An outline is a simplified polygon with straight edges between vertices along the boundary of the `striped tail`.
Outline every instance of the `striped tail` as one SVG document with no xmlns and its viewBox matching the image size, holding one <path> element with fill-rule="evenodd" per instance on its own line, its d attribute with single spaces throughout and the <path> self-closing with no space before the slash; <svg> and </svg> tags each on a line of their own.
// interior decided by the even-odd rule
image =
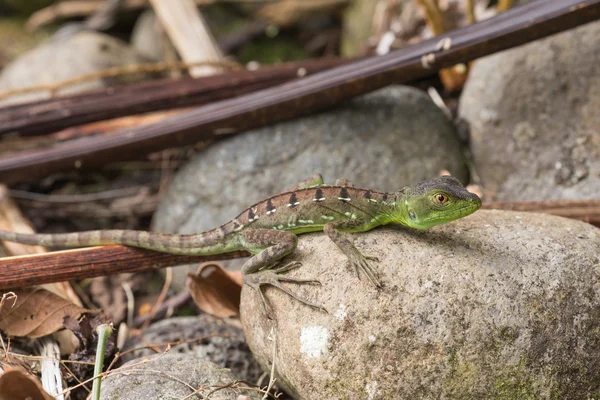
<svg viewBox="0 0 600 400">
<path fill-rule="evenodd" d="M 187 255 L 204 255 L 219 254 L 241 249 L 237 240 L 227 240 L 222 229 L 218 228 L 213 230 L 196 234 L 167 234 L 143 231 L 129 230 L 99 230 L 58 234 L 25 234 L 8 231 L 0 230 L 0 240 L 9 241 L 32 245 L 39 245 L 47 247 L 58 247 L 69 248 L 119 244 L 167 253 Z"/>
</svg>

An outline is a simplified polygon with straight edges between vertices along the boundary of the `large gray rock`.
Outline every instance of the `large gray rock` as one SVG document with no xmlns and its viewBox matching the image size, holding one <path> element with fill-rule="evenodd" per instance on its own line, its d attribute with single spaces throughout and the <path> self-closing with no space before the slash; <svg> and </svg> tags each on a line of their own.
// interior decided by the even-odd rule
<svg viewBox="0 0 600 400">
<path fill-rule="evenodd" d="M 102 382 L 100 400 L 134 400 L 147 399 L 180 400 L 188 396 L 192 399 L 201 398 L 207 398 L 210 392 L 210 400 L 240 400 L 241 395 L 245 395 L 248 400 L 257 400 L 261 398 L 256 392 L 237 389 L 238 386 L 247 386 L 243 384 L 234 384 L 230 386 L 236 379 L 229 371 L 207 361 L 198 359 L 191 355 L 177 354 L 159 354 L 143 359 L 151 361 L 134 360 L 125 364 L 119 371 L 115 371 Z M 194 389 L 204 388 L 198 391 L 196 396 L 192 396 Z"/>
<path fill-rule="evenodd" d="M 497 193 L 499 200 L 537 200 L 597 197 L 600 192 L 600 81 L 600 21 L 535 42 L 478 60 L 472 70 L 460 100 L 460 115 L 471 123 L 472 149 L 477 169 L 486 188 Z"/>
<path fill-rule="evenodd" d="M 271 360 L 272 348 L 268 333 L 275 327 L 277 344 L 277 383 L 286 385 L 299 399 L 586 399 L 600 395 L 600 230 L 586 223 L 542 214 L 493 211 L 480 211 L 467 218 L 420 233 L 403 230 L 381 229 L 357 235 L 354 242 L 364 253 L 380 258 L 377 267 L 385 287 L 378 291 L 365 279 L 358 280 L 341 251 L 321 234 L 301 235 L 299 249 L 288 260 L 301 260 L 304 266 L 291 272 L 290 276 L 320 278 L 322 286 L 294 286 L 293 290 L 311 301 L 323 304 L 330 313 L 319 312 L 303 305 L 278 290 L 267 288 L 266 295 L 274 309 L 275 321 L 269 321 L 262 314 L 256 293 L 245 287 L 242 292 L 241 312 L 246 338 L 255 355 L 264 366 Z"/>
<path fill-rule="evenodd" d="M 196 233 L 225 223 L 251 204 L 289 188 L 302 179 L 318 172 L 322 173 L 327 183 L 333 184 L 336 178 L 347 177 L 358 186 L 394 191 L 408 184 L 438 176 L 441 169 L 446 169 L 465 183 L 467 173 L 454 127 L 425 93 L 410 87 L 392 87 L 364 97 L 334 111 L 275 125 L 240 135 L 212 146 L 199 154 L 180 170 L 168 189 L 154 219 L 153 229 L 162 232 Z M 175 287 L 184 287 L 186 269 L 177 268 L 174 279 Z"/>
<path fill-rule="evenodd" d="M 52 38 L 40 46 L 22 55 L 3 69 L 0 75 L 0 92 L 27 87 L 52 84 L 109 68 L 139 63 L 143 63 L 146 59 L 127 46 L 124 42 L 107 35 L 88 31 L 84 31 L 71 35 L 64 35 Z M 125 74 L 121 77 L 90 79 L 65 87 L 58 92 L 62 95 L 102 87 L 106 84 L 133 80 L 143 78 L 144 74 Z M 0 101 L 0 106 L 17 103 L 42 99 L 50 97 L 51 93 L 44 91 L 38 91 L 9 97 Z"/>
</svg>

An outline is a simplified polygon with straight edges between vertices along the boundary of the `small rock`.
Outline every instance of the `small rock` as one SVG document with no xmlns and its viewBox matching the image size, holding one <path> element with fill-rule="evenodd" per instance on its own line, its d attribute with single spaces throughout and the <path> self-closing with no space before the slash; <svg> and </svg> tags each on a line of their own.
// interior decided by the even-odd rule
<svg viewBox="0 0 600 400">
<path fill-rule="evenodd" d="M 203 314 L 193 317 L 174 317 L 153 323 L 142 331 L 143 341 L 138 337 L 134 337 L 128 340 L 122 351 L 126 351 L 140 347 L 143 348 L 123 355 L 125 361 L 150 355 L 157 353 L 147 347 L 147 343 L 152 343 L 156 345 L 177 342 L 187 342 L 172 346 L 170 353 L 187 353 L 214 363 L 224 368 L 230 369 L 238 379 L 242 379 L 251 382 L 257 382 L 263 371 L 254 358 L 247 345 L 241 328 L 228 323 L 223 320 L 207 314 Z M 204 340 L 193 341 L 204 337 Z"/>
<path fill-rule="evenodd" d="M 459 114 L 470 123 L 472 154 L 484 187 L 497 195 L 498 200 L 524 201 L 557 199 L 595 198 L 600 191 L 600 79 L 600 22 L 596 22 L 541 40 L 477 60 L 471 71 L 460 100 Z"/>
<path fill-rule="evenodd" d="M 377 291 L 366 278 L 358 280 L 342 252 L 321 234 L 301 235 L 298 250 L 286 260 L 301 260 L 304 266 L 285 275 L 321 279 L 322 286 L 294 285 L 292 289 L 311 302 L 323 304 L 329 313 L 319 312 L 301 304 L 279 290 L 266 288 L 266 296 L 274 310 L 272 322 L 262 314 L 257 294 L 245 286 L 242 292 L 241 313 L 246 339 L 263 368 L 270 364 L 273 351 L 270 332 L 274 326 L 277 343 L 276 380 L 298 399 L 585 399 L 600 393 L 600 247 L 600 230 L 583 222 L 542 214 L 493 211 L 479 211 L 469 217 L 422 232 L 386 228 L 355 235 L 356 246 L 366 254 L 380 258 L 376 266 L 385 287 Z"/>
<path fill-rule="evenodd" d="M 109 68 L 144 62 L 144 58 L 128 47 L 126 43 L 107 35 L 88 31 L 82 31 L 72 35 L 66 35 L 52 38 L 40 46 L 22 55 L 3 69 L 0 75 L 0 92 L 27 87 L 52 84 L 89 73 L 95 72 Z M 107 84 L 138 79 L 142 78 L 144 74 L 124 74 L 123 77 L 86 80 L 63 88 L 58 92 L 62 94 L 73 93 L 102 87 Z M 1 101 L 0 105 L 4 106 L 10 104 L 49 98 L 51 94 L 47 91 L 37 91 L 9 97 Z"/>
<path fill-rule="evenodd" d="M 416 182 L 438 176 L 444 168 L 465 183 L 467 172 L 454 126 L 424 92 L 408 87 L 391 87 L 363 97 L 333 111 L 267 127 L 239 135 L 211 146 L 200 153 L 178 172 L 164 196 L 153 221 L 153 230 L 163 232 L 195 233 L 221 225 L 252 204 L 295 185 L 299 181 L 316 173 L 322 173 L 327 184 L 333 184 L 337 178 L 349 178 L 356 186 L 392 191 Z M 187 270 L 178 267 L 174 271 L 174 288 L 184 288 Z"/>
<path fill-rule="evenodd" d="M 191 355 L 176 354 L 156 355 L 145 358 L 151 361 L 146 362 L 139 359 L 131 361 L 111 373 L 102 383 L 100 400 L 135 400 L 146 399 L 179 400 L 184 398 L 197 399 L 205 399 L 211 391 L 210 400 L 239 400 L 239 395 L 245 395 L 252 400 L 261 399 L 257 392 L 237 389 L 235 385 L 228 386 L 237 379 L 229 371 L 207 361 L 198 359 Z M 195 390 L 202 387 L 196 396 L 191 396 Z M 224 387 L 219 389 L 219 385 Z"/>
<path fill-rule="evenodd" d="M 156 15 L 152 10 L 145 10 L 140 16 L 136 22 L 131 35 L 131 43 L 132 47 L 149 59 L 156 61 L 164 61 L 164 51 L 166 46 L 171 46 L 164 36 L 160 34 L 160 30 L 158 28 L 161 23 L 157 20 Z"/>
</svg>

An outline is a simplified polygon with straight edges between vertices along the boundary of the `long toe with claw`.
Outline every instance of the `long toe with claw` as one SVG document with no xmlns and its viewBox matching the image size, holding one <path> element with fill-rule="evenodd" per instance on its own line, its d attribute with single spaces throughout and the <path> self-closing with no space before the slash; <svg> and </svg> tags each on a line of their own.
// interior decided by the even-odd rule
<svg viewBox="0 0 600 400">
<path fill-rule="evenodd" d="M 283 273 L 299 267 L 303 264 L 299 261 L 292 261 L 288 263 L 274 268 L 268 268 L 272 271 L 277 274 Z"/>
<path fill-rule="evenodd" d="M 321 311 L 327 312 L 327 310 L 321 305 L 313 303 L 300 297 L 284 285 L 281 282 L 290 282 L 300 284 L 314 284 L 321 285 L 320 281 L 313 279 L 301 279 L 283 276 L 279 275 L 275 270 L 264 270 L 252 274 L 244 275 L 244 283 L 246 284 L 256 291 L 260 294 L 262 308 L 267 318 L 272 319 L 270 312 L 270 308 L 261 287 L 264 285 L 270 285 L 279 289 L 298 301 L 306 305 Z M 297 262 L 292 262 L 279 268 L 279 270 L 287 270 L 298 267 Z"/>
<path fill-rule="evenodd" d="M 378 288 L 382 286 L 378 279 L 374 268 L 369 261 L 378 261 L 378 258 L 369 256 L 361 255 L 361 256 L 351 259 L 351 263 L 355 268 L 355 269 L 360 280 L 360 272 L 364 273 L 371 282 Z"/>
</svg>

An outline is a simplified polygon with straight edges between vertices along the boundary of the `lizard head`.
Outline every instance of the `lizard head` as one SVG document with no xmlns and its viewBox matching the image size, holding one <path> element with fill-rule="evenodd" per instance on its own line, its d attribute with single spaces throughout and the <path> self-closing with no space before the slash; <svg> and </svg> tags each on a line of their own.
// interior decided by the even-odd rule
<svg viewBox="0 0 600 400">
<path fill-rule="evenodd" d="M 477 195 L 466 190 L 462 184 L 455 178 L 450 176 L 443 176 L 402 189 L 397 195 L 397 205 L 402 223 L 416 229 L 425 229 L 461 218 L 471 214 L 480 208 L 481 200 Z"/>
</svg>

